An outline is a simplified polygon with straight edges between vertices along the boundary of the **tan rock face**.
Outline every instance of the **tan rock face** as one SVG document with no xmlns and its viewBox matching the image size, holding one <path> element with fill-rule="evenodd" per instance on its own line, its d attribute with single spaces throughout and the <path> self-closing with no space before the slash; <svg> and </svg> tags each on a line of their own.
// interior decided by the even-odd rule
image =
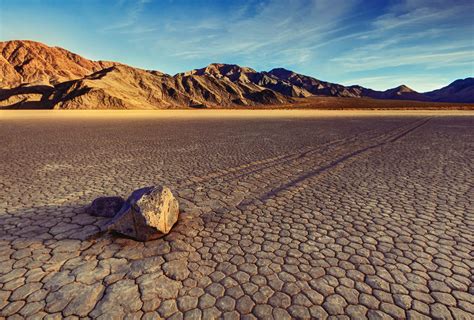
<svg viewBox="0 0 474 320">
<path fill-rule="evenodd" d="M 0 88 L 10 88 L 15 87 L 23 83 L 36 84 L 53 84 L 65 81 L 81 78 L 92 73 L 117 64 L 112 62 L 89 60 L 67 50 L 57 47 L 50 47 L 41 43 L 33 41 L 9 41 L 5 42 L 0 42 Z"/>
<path fill-rule="evenodd" d="M 136 204 L 140 209 L 140 213 L 145 219 L 148 225 L 155 228 L 165 234 L 169 233 L 172 227 L 177 222 L 179 208 L 177 200 L 176 200 L 168 187 L 157 187 L 152 190 L 139 199 Z"/>
<path fill-rule="evenodd" d="M 171 229 L 178 219 L 179 211 L 179 206 L 177 201 L 168 187 L 161 186 L 155 187 L 147 187 L 134 191 L 127 200 L 125 204 L 120 211 L 104 228 L 109 231 L 113 231 L 140 241 L 146 241 L 158 238 L 170 232 Z"/>
<path fill-rule="evenodd" d="M 292 102 L 291 98 L 251 81 L 256 73 L 253 69 L 222 65 L 210 65 L 205 73 L 192 72 L 170 76 L 157 71 L 149 71 L 131 67 L 115 62 L 93 61 L 61 48 L 48 46 L 39 42 L 14 40 L 0 43 L 0 108 L 17 109 L 161 109 L 191 107 L 196 108 L 215 108 L 258 105 L 263 104 L 278 104 Z M 219 76 L 224 71 L 226 76 Z"/>
</svg>

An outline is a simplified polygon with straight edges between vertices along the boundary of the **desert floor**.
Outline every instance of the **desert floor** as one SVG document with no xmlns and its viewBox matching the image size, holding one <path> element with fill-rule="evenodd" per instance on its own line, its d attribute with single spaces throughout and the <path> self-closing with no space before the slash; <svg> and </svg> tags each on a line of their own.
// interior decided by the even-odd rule
<svg viewBox="0 0 474 320">
<path fill-rule="evenodd" d="M 472 319 L 474 312 L 473 260 L 474 240 L 474 195 L 473 191 L 474 117 L 473 112 L 409 111 L 216 111 L 95 112 L 0 111 L 0 316 L 111 317 L 192 319 L 227 318 L 325 318 L 329 316 L 378 319 L 407 318 Z M 154 184 L 167 184 L 179 197 L 181 208 L 180 221 L 167 237 L 144 243 L 109 235 L 95 235 L 104 219 L 87 216 L 84 208 L 96 197 L 106 195 L 128 195 L 133 189 Z"/>
</svg>

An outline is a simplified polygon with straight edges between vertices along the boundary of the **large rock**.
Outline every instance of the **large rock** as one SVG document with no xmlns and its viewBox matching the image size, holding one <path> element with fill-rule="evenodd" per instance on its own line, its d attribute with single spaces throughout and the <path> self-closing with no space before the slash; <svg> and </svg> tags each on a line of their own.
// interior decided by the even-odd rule
<svg viewBox="0 0 474 320">
<path fill-rule="evenodd" d="M 111 221 L 104 226 L 103 230 L 113 231 L 140 241 L 146 241 L 158 238 L 168 233 L 177 221 L 179 213 L 179 209 L 178 202 L 173 195 L 170 189 L 164 186 L 152 186 L 139 189 L 133 192 L 120 210 Z"/>
<path fill-rule="evenodd" d="M 96 216 L 112 218 L 118 213 L 126 201 L 122 197 L 116 196 L 111 197 L 102 197 L 96 198 L 88 208 L 87 210 L 90 215 Z"/>
</svg>

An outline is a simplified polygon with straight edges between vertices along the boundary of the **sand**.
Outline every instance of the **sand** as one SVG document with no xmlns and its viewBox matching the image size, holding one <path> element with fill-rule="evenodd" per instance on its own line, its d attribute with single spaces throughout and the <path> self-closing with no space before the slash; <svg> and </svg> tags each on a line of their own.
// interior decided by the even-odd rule
<svg viewBox="0 0 474 320">
<path fill-rule="evenodd" d="M 289 117 L 293 118 L 332 117 L 353 117 L 362 116 L 366 117 L 383 116 L 473 116 L 474 111 L 470 110 L 295 110 L 233 110 L 227 109 L 225 110 L 0 110 L 0 120 L 17 119 L 51 119 L 100 118 L 163 118 L 282 118 Z"/>
</svg>

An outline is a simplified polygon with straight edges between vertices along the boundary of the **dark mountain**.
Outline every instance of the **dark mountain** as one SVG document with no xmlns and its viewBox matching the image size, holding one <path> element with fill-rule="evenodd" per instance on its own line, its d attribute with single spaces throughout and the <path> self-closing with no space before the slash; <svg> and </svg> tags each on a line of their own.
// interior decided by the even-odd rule
<svg viewBox="0 0 474 320">
<path fill-rule="evenodd" d="M 431 101 L 448 102 L 474 102 L 474 78 L 470 77 L 470 78 L 456 80 L 447 86 L 439 89 L 424 93 L 425 96 L 429 97 Z"/>
<path fill-rule="evenodd" d="M 271 75 L 276 78 L 289 83 L 294 86 L 302 89 L 309 93 L 309 95 L 331 96 L 340 97 L 360 97 L 357 91 L 352 90 L 350 87 L 346 87 L 342 85 L 332 83 L 323 81 L 307 76 L 299 74 L 283 68 L 275 68 L 267 73 Z"/>
<path fill-rule="evenodd" d="M 426 100 L 430 100 L 422 94 L 417 92 L 414 90 L 405 85 L 402 85 L 395 88 L 387 90 L 383 92 L 382 93 L 382 99 L 409 100 L 428 101 Z"/>
<path fill-rule="evenodd" d="M 422 94 L 417 92 L 405 85 L 401 85 L 401 86 L 383 91 L 378 91 L 370 89 L 365 88 L 360 86 L 351 86 L 347 88 L 356 91 L 358 97 L 364 97 L 376 99 L 404 100 L 429 101 L 429 99 Z"/>
</svg>

